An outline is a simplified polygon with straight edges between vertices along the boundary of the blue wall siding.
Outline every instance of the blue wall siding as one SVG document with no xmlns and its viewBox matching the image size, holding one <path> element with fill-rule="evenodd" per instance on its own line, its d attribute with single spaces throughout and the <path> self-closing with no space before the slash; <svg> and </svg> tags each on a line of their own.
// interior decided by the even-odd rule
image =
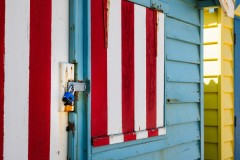
<svg viewBox="0 0 240 160">
<path fill-rule="evenodd" d="M 103 147 L 92 148 L 92 160 L 98 160 L 122 159 L 133 160 L 179 160 L 184 160 L 203 159 L 203 142 L 203 116 L 202 103 L 203 99 L 202 94 L 202 52 L 201 45 L 202 41 L 201 30 L 201 11 L 197 9 L 197 1 L 193 0 L 179 0 L 175 1 L 168 1 L 169 10 L 165 18 L 165 59 L 166 91 L 165 95 L 166 109 L 166 124 L 167 134 L 163 136 L 140 140 L 139 141 L 122 143 Z"/>
</svg>

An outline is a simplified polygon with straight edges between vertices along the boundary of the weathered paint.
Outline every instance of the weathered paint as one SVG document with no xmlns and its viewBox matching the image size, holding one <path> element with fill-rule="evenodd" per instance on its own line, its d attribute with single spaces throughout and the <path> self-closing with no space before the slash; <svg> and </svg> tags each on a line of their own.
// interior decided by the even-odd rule
<svg viewBox="0 0 240 160">
<path fill-rule="evenodd" d="M 4 115 L 4 64 L 5 46 L 5 11 L 5 0 L 2 0 L 0 3 L 0 107 L 0 131 L 1 129 L 0 136 L 0 156 L 1 154 L 0 159 L 3 159 L 3 150 L 4 142 L 3 144 L 4 136 L 3 138 L 4 132 L 4 125 L 3 127 L 4 121 L 3 117 Z"/>
<path fill-rule="evenodd" d="M 30 36 L 29 38 L 30 16 L 30 0 L 25 0 L 20 3 L 16 0 L 17 1 L 6 1 L 5 24 L 5 72 L 5 81 L 4 86 L 8 86 L 4 88 L 4 155 L 3 153 L 4 159 L 28 159 L 28 128 L 29 121 L 28 117 L 29 111 L 29 69 L 29 44 Z"/>
<path fill-rule="evenodd" d="M 221 8 L 216 8 L 212 14 L 207 8 L 204 12 L 204 82 L 205 102 L 204 100 L 205 108 L 205 159 L 234 159 L 234 111 L 233 104 L 234 106 L 233 89 L 233 19 L 225 16 Z"/>
<path fill-rule="evenodd" d="M 67 135 L 66 128 L 68 120 L 68 114 L 65 112 L 59 112 L 60 107 L 63 104 L 61 99 L 63 95 L 61 91 L 63 86 L 60 86 L 61 82 L 60 81 L 60 77 L 62 76 L 60 72 L 60 62 L 68 62 L 69 56 L 68 58 L 69 53 L 68 49 L 69 39 L 69 24 L 68 26 L 69 18 L 69 0 L 52 0 L 52 29 L 51 38 L 52 44 L 51 49 L 52 47 L 51 62 L 51 117 L 50 152 L 50 160 L 66 160 L 67 154 Z"/>
<path fill-rule="evenodd" d="M 2 10 L 5 5 L 0 4 L 0 55 L 4 57 L 0 59 L 5 65 L 0 65 L 0 69 L 4 69 L 0 74 L 0 93 L 2 94 L 2 85 L 9 86 L 4 88 L 4 97 L 1 94 L 0 98 L 4 98 L 4 124 L 0 124 L 4 129 L 4 133 L 3 151 L 4 159 L 39 159 L 54 159 L 65 160 L 67 156 L 67 133 L 65 129 L 67 125 L 67 113 L 59 112 L 59 106 L 63 95 L 60 95 L 60 77 L 59 66 L 60 62 L 68 62 L 68 16 L 68 0 L 55 0 L 46 2 L 38 1 L 31 2 L 31 6 L 29 0 L 23 1 L 6 1 L 6 11 Z M 4 48 L 6 53 L 3 54 Z M 50 5 L 53 1 L 53 6 Z M 5 75 L 5 82 L 3 78 Z M 3 103 L 1 99 L 0 103 Z M 30 120 L 32 124 L 29 124 Z"/>
<path fill-rule="evenodd" d="M 165 58 L 165 69 L 166 81 L 165 85 L 166 91 L 166 109 L 165 113 L 166 119 L 166 136 L 162 136 L 146 139 L 101 147 L 93 147 L 91 158 L 100 160 L 108 158 L 115 159 L 173 159 L 177 157 L 180 159 L 186 159 L 187 156 L 190 159 L 196 159 L 203 158 L 203 124 L 201 121 L 203 117 L 202 92 L 201 84 L 202 80 L 201 44 L 202 40 L 200 31 L 201 27 L 200 11 L 196 9 L 197 1 L 192 1 L 187 4 L 183 1 L 174 2 L 169 1 L 169 13 L 164 15 L 165 17 Z M 91 2 L 98 7 L 94 8 L 94 13 L 101 8 L 101 4 L 97 5 L 98 1 Z M 139 137 L 144 136 L 144 132 Z M 182 54 L 178 54 L 180 50 Z M 189 116 L 185 116 L 187 112 Z"/>
</svg>

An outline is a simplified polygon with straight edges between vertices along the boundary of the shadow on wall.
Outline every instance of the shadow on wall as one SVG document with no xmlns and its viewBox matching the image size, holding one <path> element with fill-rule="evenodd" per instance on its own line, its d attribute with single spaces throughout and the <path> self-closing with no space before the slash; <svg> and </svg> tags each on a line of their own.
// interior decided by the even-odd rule
<svg viewBox="0 0 240 160">
<path fill-rule="evenodd" d="M 218 107 L 220 107 L 219 102 L 219 93 L 218 95 L 219 90 L 220 76 L 215 76 L 217 77 L 213 77 L 207 78 L 209 77 L 204 78 L 204 147 L 204 155 L 205 159 L 219 159 L 218 154 L 219 153 L 218 148 L 218 134 L 219 130 L 218 125 Z"/>
</svg>

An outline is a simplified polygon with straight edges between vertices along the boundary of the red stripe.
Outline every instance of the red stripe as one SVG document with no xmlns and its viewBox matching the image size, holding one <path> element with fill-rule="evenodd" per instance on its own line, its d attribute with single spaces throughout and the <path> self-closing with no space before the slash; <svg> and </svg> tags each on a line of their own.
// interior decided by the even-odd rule
<svg viewBox="0 0 240 160">
<path fill-rule="evenodd" d="M 154 129 L 152 130 L 148 130 L 148 137 L 151 137 L 158 136 L 158 129 Z"/>
<path fill-rule="evenodd" d="M 93 146 L 96 147 L 101 146 L 108 145 L 110 140 L 109 141 L 109 136 L 104 136 L 106 137 L 93 138 L 92 143 Z"/>
<path fill-rule="evenodd" d="M 5 33 L 5 0 L 1 0 L 0 3 L 0 159 L 3 159 L 3 139 L 4 123 L 3 119 L 4 111 L 4 61 L 5 49 L 4 45 L 5 37 L 4 31 Z"/>
<path fill-rule="evenodd" d="M 155 29 L 156 20 L 155 18 L 154 11 L 150 9 L 146 9 L 146 56 L 147 54 L 146 61 L 146 74 L 147 78 L 146 85 L 146 109 L 147 129 L 157 128 L 156 127 L 156 56 Z"/>
<path fill-rule="evenodd" d="M 91 52 L 92 50 L 91 57 L 91 82 L 92 80 L 91 87 L 91 121 L 92 137 L 105 136 L 107 135 L 107 51 L 105 47 L 105 39 L 104 16 L 103 18 L 104 11 L 103 0 L 91 0 L 91 16 L 95 18 L 91 18 Z"/>
<path fill-rule="evenodd" d="M 29 100 L 29 133 L 28 156 L 28 160 L 49 160 L 50 142 L 50 119 L 51 79 L 51 10 L 52 5 L 50 0 L 35 0 L 30 2 L 30 63 Z"/>
<path fill-rule="evenodd" d="M 130 133 L 124 134 L 124 140 L 125 142 L 128 141 L 136 140 L 136 134 L 137 133 L 134 132 Z"/>
<path fill-rule="evenodd" d="M 123 133 L 132 132 L 134 131 L 134 4 L 126 1 L 122 0 L 122 16 L 121 14 L 122 20 L 122 125 Z"/>
</svg>

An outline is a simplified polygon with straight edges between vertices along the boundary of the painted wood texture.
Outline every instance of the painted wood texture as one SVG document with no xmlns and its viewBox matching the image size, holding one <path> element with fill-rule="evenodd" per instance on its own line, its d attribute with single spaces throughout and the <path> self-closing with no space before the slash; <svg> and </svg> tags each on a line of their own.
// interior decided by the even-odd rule
<svg viewBox="0 0 240 160">
<path fill-rule="evenodd" d="M 203 147 L 201 144 L 203 140 L 201 137 L 203 132 L 203 126 L 201 122 L 203 119 L 203 114 L 202 109 L 203 105 L 201 100 L 203 90 L 201 88 L 202 78 L 201 70 L 202 66 L 201 57 L 202 59 L 201 46 L 201 25 L 200 12 L 196 7 L 196 1 L 187 1 L 180 0 L 176 3 L 169 0 L 169 14 L 165 14 L 165 43 L 164 47 L 165 61 L 165 90 L 165 105 L 166 129 L 167 133 L 165 136 L 153 137 L 153 138 L 127 142 L 103 147 L 92 148 L 92 160 L 114 159 L 143 160 L 153 159 L 168 160 L 175 159 L 177 154 L 178 159 L 182 160 L 186 160 L 186 156 L 190 159 L 198 159 L 203 158 Z"/>
<path fill-rule="evenodd" d="M 234 124 L 233 91 L 233 19 L 226 17 L 225 16 L 221 8 L 216 8 L 213 13 L 210 13 L 208 9 L 204 10 L 204 94 L 205 98 L 204 102 L 205 112 L 205 159 L 234 159 Z"/>
<path fill-rule="evenodd" d="M 236 118 L 235 137 L 234 141 L 235 145 L 234 147 L 235 149 L 235 159 L 240 159 L 240 153 L 238 149 L 236 148 L 240 148 L 240 85 L 239 81 L 240 77 L 240 29 L 239 31 L 240 25 L 240 17 L 235 17 L 234 22 L 234 31 L 236 35 L 236 41 L 234 51 L 234 111 Z M 236 7 L 237 5 L 239 10 L 240 8 L 240 6 L 238 6 L 240 2 L 239 0 L 236 1 Z M 238 16 L 240 16 L 239 14 Z"/>
</svg>

